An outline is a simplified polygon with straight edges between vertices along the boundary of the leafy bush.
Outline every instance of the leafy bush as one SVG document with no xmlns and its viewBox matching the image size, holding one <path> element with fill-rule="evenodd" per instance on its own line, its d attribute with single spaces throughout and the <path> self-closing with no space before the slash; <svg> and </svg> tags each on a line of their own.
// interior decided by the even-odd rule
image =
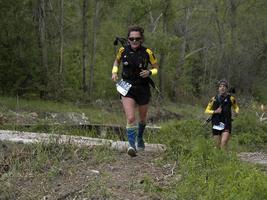
<svg viewBox="0 0 267 200">
<path fill-rule="evenodd" d="M 166 125 L 162 127 L 162 131 L 160 133 L 159 138 L 160 142 L 165 143 L 167 146 L 167 151 L 168 157 L 172 158 L 173 159 L 177 159 L 177 157 L 181 155 L 185 155 L 191 152 L 191 150 L 193 147 L 195 139 L 201 137 L 205 137 L 206 135 L 205 129 L 203 129 L 200 123 L 192 120 L 193 121 L 187 121 L 171 122 Z"/>
<path fill-rule="evenodd" d="M 254 113 L 248 112 L 243 112 L 234 122 L 234 124 L 233 128 L 234 134 L 236 134 L 238 138 L 238 143 L 241 145 L 246 145 L 247 147 L 254 148 L 261 148 L 261 149 L 265 147 L 267 142 L 267 124 L 265 123 L 260 122 L 259 120 Z"/>
</svg>

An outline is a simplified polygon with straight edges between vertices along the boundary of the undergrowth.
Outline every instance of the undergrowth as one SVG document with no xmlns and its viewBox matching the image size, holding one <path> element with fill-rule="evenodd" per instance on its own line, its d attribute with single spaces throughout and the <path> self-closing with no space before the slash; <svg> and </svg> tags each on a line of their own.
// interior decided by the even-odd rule
<svg viewBox="0 0 267 200">
<path fill-rule="evenodd" d="M 254 200 L 254 199 L 261 200 L 267 199 L 267 175 L 255 166 L 244 163 L 239 160 L 234 150 L 237 149 L 237 145 L 246 145 L 241 142 L 243 137 L 241 133 L 234 135 L 237 139 L 231 142 L 229 151 L 225 152 L 214 147 L 214 142 L 207 132 L 201 125 L 202 124 L 194 120 L 188 121 L 172 122 L 163 127 L 158 139 L 166 144 L 167 144 L 167 151 L 164 159 L 178 162 L 179 166 L 176 170 L 176 176 L 182 176 L 178 181 L 174 181 L 169 188 L 164 191 L 165 197 L 167 199 L 214 199 L 223 200 L 227 199 Z M 240 130 L 247 131 L 248 126 L 243 126 L 239 124 L 245 123 L 246 118 L 245 117 L 237 123 L 236 131 Z M 252 140 L 253 144 L 266 144 L 265 135 L 257 140 Z M 253 132 L 265 130 L 265 126 L 256 128 Z"/>
</svg>

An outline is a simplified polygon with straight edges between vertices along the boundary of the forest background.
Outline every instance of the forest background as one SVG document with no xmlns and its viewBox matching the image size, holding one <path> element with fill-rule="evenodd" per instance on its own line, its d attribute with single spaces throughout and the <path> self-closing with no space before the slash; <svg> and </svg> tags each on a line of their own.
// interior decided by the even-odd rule
<svg viewBox="0 0 267 200">
<path fill-rule="evenodd" d="M 103 134 L 75 125 L 100 124 L 125 125 L 125 120 L 114 83 L 111 79 L 112 65 L 119 47 L 112 45 L 116 37 L 126 37 L 128 25 L 139 25 L 145 29 L 145 41 L 144 45 L 152 49 L 156 56 L 160 67 L 158 75 L 153 78 L 160 91 L 160 95 L 153 90 L 153 97 L 148 122 L 163 127 L 155 132 L 148 130 L 145 136 L 146 143 L 160 143 L 166 145 L 166 152 L 160 154 L 156 153 L 140 152 L 134 160 L 123 152 L 112 151 L 106 148 L 82 148 L 71 145 L 58 145 L 58 139 L 47 145 L 41 144 L 24 145 L 0 141 L 0 199 L 138 199 L 192 199 L 236 199 L 245 200 L 256 199 L 263 200 L 267 199 L 266 167 L 267 129 L 266 119 L 267 89 L 267 0 L 261 0 L 20 0 L 0 0 L 0 129 L 9 129 L 21 131 L 56 133 L 67 135 L 87 136 L 116 140 L 121 140 L 118 135 L 104 130 Z M 233 134 L 229 147 L 229 154 L 217 150 L 214 146 L 209 125 L 203 126 L 204 119 L 204 108 L 208 101 L 216 92 L 216 82 L 222 78 L 228 79 L 231 87 L 235 87 L 237 99 L 241 111 L 239 116 L 234 119 Z M 253 165 L 247 164 L 240 160 L 241 155 L 249 158 Z M 261 161 L 264 165 L 256 165 L 255 158 Z"/>
<path fill-rule="evenodd" d="M 145 28 L 145 45 L 153 50 L 158 60 L 160 67 L 158 77 L 153 77 L 165 100 L 192 102 L 215 93 L 215 82 L 222 78 L 228 79 L 231 85 L 235 87 L 238 94 L 264 102 L 267 102 L 267 64 L 267 1 L 262 0 L 136 0 L 74 0 L 70 1 L 64 0 L 30 0 L 10 1 L 0 0 L 0 96 L 20 96 L 26 98 L 37 98 L 61 101 L 88 102 L 98 99 L 117 98 L 115 87 L 111 80 L 111 74 L 112 64 L 119 46 L 114 46 L 113 42 L 116 36 L 126 37 L 128 25 L 139 25 Z"/>
</svg>

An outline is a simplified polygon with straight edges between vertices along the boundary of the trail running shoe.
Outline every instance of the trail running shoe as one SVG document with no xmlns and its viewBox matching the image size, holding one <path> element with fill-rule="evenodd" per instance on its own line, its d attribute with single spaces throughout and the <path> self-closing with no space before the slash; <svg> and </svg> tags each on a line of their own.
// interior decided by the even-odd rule
<svg viewBox="0 0 267 200">
<path fill-rule="evenodd" d="M 137 149 L 139 151 L 144 151 L 145 150 L 145 146 L 140 147 L 142 146 L 138 146 Z"/>
<path fill-rule="evenodd" d="M 131 157 L 135 157 L 136 155 L 136 150 L 132 147 L 128 147 L 127 152 L 127 154 L 131 156 Z"/>
<path fill-rule="evenodd" d="M 142 151 L 146 150 L 145 149 L 145 145 L 143 139 L 139 139 L 141 140 L 138 140 L 137 146 L 137 150 Z"/>
</svg>

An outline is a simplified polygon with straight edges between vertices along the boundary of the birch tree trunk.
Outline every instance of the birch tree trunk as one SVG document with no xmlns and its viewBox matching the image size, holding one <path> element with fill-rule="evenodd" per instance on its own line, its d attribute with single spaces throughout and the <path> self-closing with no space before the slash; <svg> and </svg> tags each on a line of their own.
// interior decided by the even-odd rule
<svg viewBox="0 0 267 200">
<path fill-rule="evenodd" d="M 158 17 L 155 19 L 153 16 L 152 9 L 153 11 L 152 6 L 153 3 L 152 0 L 150 0 L 149 16 L 150 18 L 149 31 L 153 33 L 154 32 L 155 32 L 159 23 L 160 18 L 162 17 L 163 13 L 160 13 Z"/>
</svg>

